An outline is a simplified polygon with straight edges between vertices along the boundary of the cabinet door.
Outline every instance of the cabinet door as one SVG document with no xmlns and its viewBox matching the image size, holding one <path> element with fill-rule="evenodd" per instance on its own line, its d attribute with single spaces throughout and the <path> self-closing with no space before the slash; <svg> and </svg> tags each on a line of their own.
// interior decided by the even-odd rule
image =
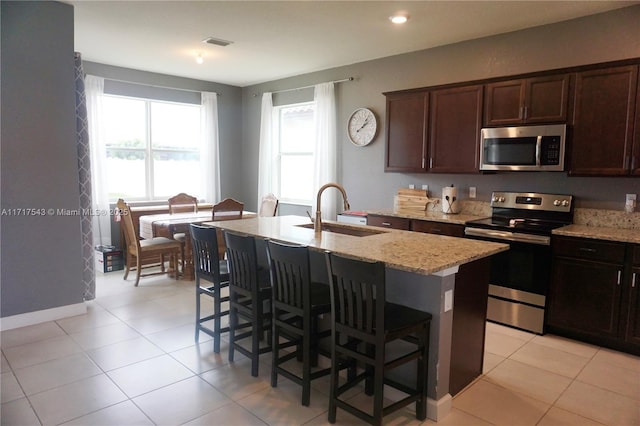
<svg viewBox="0 0 640 426">
<path fill-rule="evenodd" d="M 464 237 L 464 225 L 451 224 L 433 221 L 421 220 L 413 220 L 412 218 L 410 229 L 412 231 L 458 237 Z"/>
<path fill-rule="evenodd" d="M 483 89 L 482 85 L 474 85 L 465 87 L 437 90 L 430 93 L 430 109 L 429 168 L 430 172 L 453 173 L 477 173 L 479 168 L 479 138 L 481 126 L 482 97 Z"/>
<path fill-rule="evenodd" d="M 630 169 L 631 174 L 636 175 L 640 175 L 640 84 L 638 84 L 637 91 L 636 101 L 635 106 L 635 120 L 633 124 L 634 126 L 634 138 L 632 150 L 631 171 Z"/>
<path fill-rule="evenodd" d="M 409 230 L 409 219 L 399 217 L 380 215 L 369 214 L 367 218 L 367 224 L 371 226 L 375 226 L 396 229 L 405 230 Z"/>
<path fill-rule="evenodd" d="M 525 87 L 525 102 L 523 115 L 525 123 L 540 123 L 563 122 L 567 122 L 567 111 L 570 81 L 570 75 L 564 74 L 527 79 Z"/>
<path fill-rule="evenodd" d="M 510 81 L 502 81 L 485 85 L 485 117 L 484 121 L 486 126 L 496 126 L 522 123 L 523 117 L 523 108 L 525 92 L 525 80 L 514 80 Z"/>
<path fill-rule="evenodd" d="M 632 269 L 632 274 L 629 292 L 629 300 L 627 321 L 625 333 L 625 340 L 630 343 L 640 345 L 640 266 L 637 266 Z M 635 251 L 640 253 L 640 248 L 636 247 Z"/>
<path fill-rule="evenodd" d="M 625 66 L 577 73 L 576 78 L 573 121 L 573 130 L 569 160 L 569 175 L 587 175 L 616 176 L 629 174 L 631 160 L 637 77 L 638 66 Z"/>
<path fill-rule="evenodd" d="M 427 128 L 428 106 L 428 92 L 411 93 L 387 95 L 386 109 L 386 130 L 387 136 L 386 145 L 385 172 L 426 172 L 427 168 L 426 156 L 427 152 Z"/>
<path fill-rule="evenodd" d="M 622 275 L 623 269 L 621 265 L 603 263 L 560 257 L 555 257 L 554 261 L 547 316 L 547 325 L 596 337 L 617 337 L 618 331 Z"/>
</svg>

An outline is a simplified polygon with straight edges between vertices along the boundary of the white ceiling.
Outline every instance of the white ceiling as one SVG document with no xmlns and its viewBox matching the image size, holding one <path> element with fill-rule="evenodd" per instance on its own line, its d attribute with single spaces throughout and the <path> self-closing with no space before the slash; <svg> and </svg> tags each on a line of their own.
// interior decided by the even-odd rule
<svg viewBox="0 0 640 426">
<path fill-rule="evenodd" d="M 183 1 L 66 1 L 75 7 L 75 48 L 88 61 L 239 86 L 244 86 L 379 58 L 576 18 L 636 4 L 640 1 L 304 1 Z M 404 26 L 393 25 L 387 17 L 399 11 L 405 11 L 411 17 Z M 233 41 L 231 45 L 223 47 L 204 44 L 200 41 L 208 36 Z M 205 57 L 201 66 L 194 61 L 199 52 Z"/>
</svg>

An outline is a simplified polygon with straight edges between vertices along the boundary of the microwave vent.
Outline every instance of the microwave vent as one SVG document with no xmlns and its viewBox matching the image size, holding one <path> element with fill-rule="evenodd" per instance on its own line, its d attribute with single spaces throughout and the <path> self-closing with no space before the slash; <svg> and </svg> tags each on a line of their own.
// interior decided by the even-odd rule
<svg viewBox="0 0 640 426">
<path fill-rule="evenodd" d="M 225 47 L 229 45 L 233 43 L 232 41 L 229 41 L 212 37 L 208 37 L 202 40 L 203 44 L 204 43 Z"/>
</svg>

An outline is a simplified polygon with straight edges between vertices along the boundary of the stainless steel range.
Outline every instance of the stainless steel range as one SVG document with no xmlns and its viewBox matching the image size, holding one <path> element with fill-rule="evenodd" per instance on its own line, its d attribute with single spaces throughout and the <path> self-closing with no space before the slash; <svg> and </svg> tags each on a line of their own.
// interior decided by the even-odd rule
<svg viewBox="0 0 640 426">
<path fill-rule="evenodd" d="M 551 233 L 553 229 L 570 224 L 573 220 L 573 196 L 566 195 L 534 193 L 494 192 L 491 199 L 492 217 L 468 222 L 464 234 L 470 238 L 501 242 L 510 244 L 510 249 L 492 257 L 487 319 L 496 322 L 541 334 L 544 334 L 544 312 L 550 280 L 551 266 Z"/>
</svg>

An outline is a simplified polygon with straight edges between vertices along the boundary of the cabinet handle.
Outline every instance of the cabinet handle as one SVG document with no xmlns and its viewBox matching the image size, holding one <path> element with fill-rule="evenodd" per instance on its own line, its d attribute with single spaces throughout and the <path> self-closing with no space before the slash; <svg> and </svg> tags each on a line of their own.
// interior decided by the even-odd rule
<svg viewBox="0 0 640 426">
<path fill-rule="evenodd" d="M 435 228 L 431 230 L 432 233 L 436 233 L 441 234 L 442 232 L 442 230 L 440 229 Z"/>
<path fill-rule="evenodd" d="M 620 285 L 621 283 L 621 272 L 619 269 L 617 277 L 617 285 Z"/>
<path fill-rule="evenodd" d="M 632 285 L 631 283 L 632 288 L 635 288 L 636 280 L 636 273 L 633 273 L 632 278 Z"/>
<path fill-rule="evenodd" d="M 382 222 L 382 224 L 380 225 L 385 226 L 391 226 L 391 223 L 387 222 Z"/>
<path fill-rule="evenodd" d="M 424 170 L 425 166 L 425 159 L 423 156 L 421 164 L 421 168 L 423 168 Z"/>
<path fill-rule="evenodd" d="M 523 117 L 525 119 L 527 119 L 528 115 L 528 107 L 525 106 L 524 108 L 524 112 Z"/>
<path fill-rule="evenodd" d="M 631 158 L 631 171 L 635 170 L 636 166 L 636 158 L 637 157 L 633 156 Z"/>
<path fill-rule="evenodd" d="M 596 249 L 593 248 L 581 247 L 580 246 L 579 251 L 590 253 L 596 253 Z"/>
<path fill-rule="evenodd" d="M 523 119 L 524 113 L 524 108 L 522 105 L 519 109 L 519 114 L 518 119 Z"/>
</svg>

